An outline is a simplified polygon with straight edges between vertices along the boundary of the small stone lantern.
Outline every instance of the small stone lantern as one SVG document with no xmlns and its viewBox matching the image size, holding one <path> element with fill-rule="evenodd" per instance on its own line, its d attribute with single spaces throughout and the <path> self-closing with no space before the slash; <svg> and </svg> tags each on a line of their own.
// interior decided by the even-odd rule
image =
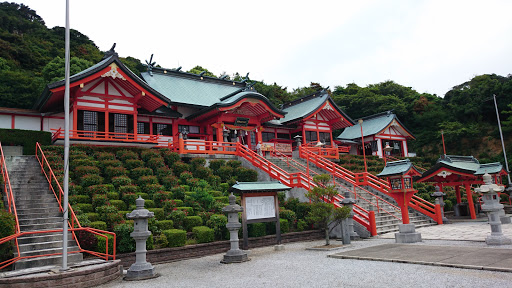
<svg viewBox="0 0 512 288">
<path fill-rule="evenodd" d="M 239 221 L 238 213 L 243 211 L 243 209 L 240 205 L 236 204 L 236 198 L 232 192 L 229 196 L 229 205 L 223 208 L 222 211 L 227 214 L 228 222 L 226 226 L 229 231 L 230 235 L 230 250 L 225 254 L 223 260 L 220 262 L 226 264 L 233 263 L 241 263 L 250 260 L 248 257 L 247 252 L 239 249 L 239 243 L 238 232 L 242 225 Z"/>
<path fill-rule="evenodd" d="M 500 198 L 498 193 L 503 191 L 504 187 L 492 183 L 492 178 L 488 173 L 484 173 L 483 178 L 484 184 L 474 190 L 482 195 L 484 204 L 482 204 L 482 211 L 487 212 L 489 220 L 489 224 L 491 225 L 491 234 L 486 239 L 486 244 L 491 245 L 505 245 L 512 244 L 512 240 L 504 235 L 502 231 L 501 223 L 499 213 L 504 206 L 499 203 Z"/>
<path fill-rule="evenodd" d="M 154 217 L 154 212 L 151 212 L 144 208 L 144 204 L 145 200 L 140 197 L 136 201 L 136 209 L 126 215 L 128 219 L 134 219 L 134 230 L 130 235 L 136 242 L 136 262 L 129 267 L 125 280 L 142 280 L 157 277 L 155 273 L 154 268 L 150 263 L 146 261 L 146 240 L 152 234 L 148 229 L 148 219 Z"/>
<path fill-rule="evenodd" d="M 435 192 L 430 195 L 433 197 L 435 197 L 435 204 L 440 206 L 441 208 L 441 212 L 443 224 L 448 224 L 451 222 L 445 217 L 444 208 L 445 205 L 443 197 L 446 195 L 442 190 L 441 192 L 439 186 L 435 186 Z"/>
<path fill-rule="evenodd" d="M 353 205 L 356 203 L 355 199 L 351 198 L 351 194 L 349 191 L 345 191 L 344 196 L 345 198 L 339 203 L 343 205 L 344 206 L 349 206 L 350 208 L 350 213 L 348 218 L 344 220 L 347 225 L 346 225 L 345 229 L 348 229 L 349 239 L 345 239 L 345 237 L 343 237 L 343 244 L 350 244 L 350 240 L 355 240 L 360 238 L 360 237 L 354 229 L 353 217 L 354 215 L 353 209 Z M 345 235 L 345 233 L 342 234 Z"/>
</svg>

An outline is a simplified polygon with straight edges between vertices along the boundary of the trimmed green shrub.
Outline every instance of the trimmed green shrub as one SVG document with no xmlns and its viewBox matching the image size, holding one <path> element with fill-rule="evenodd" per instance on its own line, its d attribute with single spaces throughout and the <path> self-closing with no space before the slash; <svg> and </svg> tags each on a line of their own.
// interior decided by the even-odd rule
<svg viewBox="0 0 512 288">
<path fill-rule="evenodd" d="M 170 151 L 171 150 L 165 149 L 161 149 L 161 154 L 165 161 L 165 163 L 169 166 L 171 166 L 176 162 L 180 160 L 180 157 L 178 153 Z"/>
<path fill-rule="evenodd" d="M 164 191 L 164 187 L 165 186 L 154 183 L 156 184 L 149 184 L 145 186 L 142 188 L 143 192 L 148 194 L 148 195 L 152 196 L 156 193 L 158 192 L 162 192 Z M 152 176 L 150 177 L 154 177 L 156 176 Z"/>
<path fill-rule="evenodd" d="M 40 131 L 25 130 L 13 129 L 0 129 L 0 138 L 3 144 L 9 143 L 13 145 L 19 145 L 23 146 L 23 155 L 35 155 L 36 142 L 39 142 L 41 145 L 50 145 L 51 143 L 52 134 L 50 132 Z M 44 146 L 43 149 L 48 149 Z"/>
<path fill-rule="evenodd" d="M 288 220 L 288 222 L 292 225 L 296 222 L 297 218 L 295 212 L 294 212 L 290 210 L 284 209 L 280 209 L 279 214 L 280 219 L 284 219 Z"/>
<path fill-rule="evenodd" d="M 179 179 L 173 175 L 167 175 L 161 178 L 160 177 L 160 182 L 169 190 L 179 185 Z"/>
<path fill-rule="evenodd" d="M 94 212 L 93 211 L 93 205 L 88 203 L 78 203 L 71 206 L 79 209 L 84 213 Z"/>
<path fill-rule="evenodd" d="M 146 200 L 150 199 L 149 195 L 146 193 L 140 192 L 135 194 L 138 196 L 139 196 L 145 200 Z"/>
<path fill-rule="evenodd" d="M 172 220 L 159 220 L 161 221 L 157 221 L 156 224 L 159 230 L 161 231 L 173 229 L 173 226 L 174 224 Z"/>
<path fill-rule="evenodd" d="M 75 168 L 80 167 L 87 166 L 91 167 L 95 167 L 96 163 L 97 162 L 88 157 L 86 158 L 81 158 L 70 161 L 70 168 L 74 171 Z"/>
<path fill-rule="evenodd" d="M 163 158 L 159 157 L 155 157 L 150 159 L 146 162 L 146 166 L 152 169 L 156 172 L 158 169 L 164 167 L 165 165 Z"/>
<path fill-rule="evenodd" d="M 121 200 L 110 200 L 110 204 L 116 207 L 119 211 L 123 211 L 127 209 L 127 206 L 125 202 Z"/>
<path fill-rule="evenodd" d="M 248 224 L 248 236 L 251 237 L 258 237 L 265 236 L 266 234 L 266 224 L 264 223 L 250 223 L 252 224 Z"/>
<path fill-rule="evenodd" d="M 121 253 L 135 252 L 135 241 L 130 235 L 134 230 L 134 226 L 126 223 L 115 225 L 113 231 L 116 235 L 117 245 L 117 251 Z"/>
<path fill-rule="evenodd" d="M 192 228 L 198 226 L 202 226 L 202 221 L 201 217 L 197 216 L 186 216 L 184 219 L 184 227 L 188 232 L 192 231 Z"/>
<path fill-rule="evenodd" d="M 95 152 L 95 156 L 99 161 L 110 160 L 115 160 L 115 155 L 111 153 L 107 152 L 97 152 L 96 154 Z"/>
<path fill-rule="evenodd" d="M 160 248 L 168 247 L 169 244 L 167 238 L 164 234 L 159 234 L 161 235 L 157 235 L 155 238 L 156 245 Z"/>
<path fill-rule="evenodd" d="M 209 163 L 209 168 L 211 168 L 212 169 L 214 173 L 219 170 L 220 167 L 225 166 L 226 161 L 221 159 L 217 159 L 219 160 L 211 160 Z"/>
<path fill-rule="evenodd" d="M 290 231 L 290 227 L 289 222 L 287 219 L 280 219 L 280 230 L 281 234 L 288 233 Z"/>
<path fill-rule="evenodd" d="M 145 204 L 144 202 L 145 205 L 144 205 L 146 209 L 153 208 L 155 208 L 155 205 L 153 200 L 145 200 Z"/>
<path fill-rule="evenodd" d="M 213 242 L 214 240 L 214 230 L 205 226 L 197 226 L 192 228 L 192 230 L 194 237 L 197 241 L 197 243 L 206 243 Z"/>
<path fill-rule="evenodd" d="M 138 178 L 137 182 L 139 186 L 145 186 L 153 184 L 159 184 L 156 176 L 148 175 L 146 176 L 142 176 Z"/>
<path fill-rule="evenodd" d="M 183 206 L 183 202 L 182 200 L 174 199 L 166 199 L 168 200 L 164 200 L 162 207 L 166 213 L 169 213 L 177 207 L 181 207 Z"/>
<path fill-rule="evenodd" d="M 130 170 L 131 170 L 139 168 L 143 168 L 144 166 L 144 162 L 140 160 L 136 159 L 127 159 L 125 162 L 124 167 Z"/>
<path fill-rule="evenodd" d="M 82 186 L 74 184 L 75 183 L 69 183 L 69 195 L 79 195 L 83 194 L 83 190 Z"/>
<path fill-rule="evenodd" d="M 95 185 L 98 185 L 103 183 L 103 177 L 100 176 L 95 174 L 87 174 L 80 178 L 80 182 L 83 187 L 87 187 Z"/>
<path fill-rule="evenodd" d="M 109 204 L 109 200 L 106 194 L 95 194 L 92 199 L 92 203 L 95 208 L 101 206 L 107 205 Z"/>
<path fill-rule="evenodd" d="M 103 231 L 107 230 L 107 226 L 106 222 L 102 221 L 94 221 L 90 223 L 90 227 L 93 228 L 100 230 L 105 230 Z"/>
<path fill-rule="evenodd" d="M 91 213 L 86 213 L 87 216 L 89 221 L 93 222 L 98 221 L 99 221 L 99 215 L 98 213 L 90 212 Z M 83 225 L 81 226 L 87 226 L 85 225 L 81 222 L 79 222 Z"/>
<path fill-rule="evenodd" d="M 228 161 L 227 161 L 226 165 L 231 167 L 235 169 L 236 168 L 241 167 L 241 161 L 237 160 L 230 160 Z"/>
<path fill-rule="evenodd" d="M 136 193 L 140 192 L 139 187 L 135 185 L 123 185 L 118 188 L 119 192 L 123 195 L 127 193 Z"/>
<path fill-rule="evenodd" d="M 134 193 L 125 193 L 122 195 L 122 199 L 126 204 L 127 205 L 135 205 L 136 202 L 134 201 L 138 198 L 137 195 Z"/>
<path fill-rule="evenodd" d="M 192 207 L 176 207 L 177 210 L 180 210 L 186 213 L 186 215 L 193 215 L 193 211 L 194 211 Z"/>
<path fill-rule="evenodd" d="M 149 250 L 153 250 L 154 248 L 154 239 L 153 234 L 149 234 L 151 235 L 147 238 L 146 245 L 146 249 Z"/>
<path fill-rule="evenodd" d="M 107 193 L 111 192 L 115 192 L 115 189 L 113 185 L 111 184 L 101 184 L 99 185 L 93 185 L 86 188 L 87 194 L 92 196 L 98 194 L 107 195 Z"/>
<path fill-rule="evenodd" d="M 227 216 L 222 214 L 214 214 L 209 217 L 209 219 L 206 223 L 206 225 L 214 230 L 215 239 L 217 240 L 221 240 L 226 239 L 228 229 L 227 231 L 226 225 L 227 223 Z"/>
<path fill-rule="evenodd" d="M 129 173 L 128 172 L 125 167 L 119 167 L 109 166 L 105 168 L 105 175 L 107 179 L 111 179 L 115 177 L 124 176 L 125 176 Z"/>
<path fill-rule="evenodd" d="M 0 209 L 0 239 L 15 234 L 15 216 L 7 211 Z M 0 245 L 0 262 L 12 258 L 13 253 L 12 248 L 13 248 L 12 241 L 8 241 Z M 1 197 L 0 198 L 0 202 L 2 202 Z"/>
<path fill-rule="evenodd" d="M 297 222 L 296 227 L 297 225 L 296 229 L 298 232 L 302 231 L 307 230 L 308 226 L 306 221 L 302 219 L 299 219 Z"/>
<path fill-rule="evenodd" d="M 172 193 L 164 191 L 159 191 L 153 194 L 153 200 L 155 204 L 155 206 L 159 208 L 163 208 L 164 202 L 165 201 L 171 199 L 172 199 Z"/>
<path fill-rule="evenodd" d="M 180 183 L 183 184 L 187 184 L 188 186 L 188 181 L 193 178 L 193 174 L 192 173 L 188 171 L 185 171 L 179 174 Z"/>
<path fill-rule="evenodd" d="M 185 188 L 181 186 L 176 186 L 178 187 L 173 187 L 171 190 L 172 193 L 174 198 L 176 199 L 183 200 L 185 199 L 185 192 L 186 192 Z"/>
<path fill-rule="evenodd" d="M 132 151 L 128 150 L 118 150 L 116 154 L 117 158 L 124 162 L 125 162 L 128 160 L 138 160 L 138 154 Z M 131 168 L 126 167 L 129 169 Z M 140 165 L 139 167 L 141 167 Z"/>
<path fill-rule="evenodd" d="M 161 157 L 159 151 L 151 149 L 146 149 L 141 152 L 141 158 L 146 162 L 147 162 L 152 158 Z"/>
<path fill-rule="evenodd" d="M 180 247 L 184 246 L 186 242 L 186 238 L 187 234 L 185 230 L 173 229 L 169 229 L 171 230 L 165 230 L 161 232 L 166 236 L 166 237 L 168 241 L 168 247 Z"/>
<path fill-rule="evenodd" d="M 162 208 L 148 208 L 149 211 L 154 212 L 155 218 L 155 219 L 159 221 L 161 220 L 165 220 L 165 216 L 164 209 Z"/>
<path fill-rule="evenodd" d="M 73 171 L 74 172 L 74 176 L 78 179 L 83 177 L 84 176 L 89 174 L 93 175 L 99 175 L 100 171 L 98 167 L 92 166 L 77 166 L 79 167 L 75 167 Z"/>
<path fill-rule="evenodd" d="M 184 211 L 180 210 L 174 210 L 168 215 L 168 219 L 172 220 L 174 224 L 174 227 L 179 229 L 183 229 L 183 224 L 185 216 L 186 218 L 186 214 Z"/>
<path fill-rule="evenodd" d="M 197 169 L 199 167 L 204 167 L 206 163 L 206 159 L 201 157 L 197 157 L 190 160 L 190 165 L 191 165 L 193 169 Z"/>
<path fill-rule="evenodd" d="M 221 177 L 220 177 L 216 175 L 209 175 L 207 179 L 207 181 L 213 189 L 219 189 L 220 187 L 221 181 Z"/>
<path fill-rule="evenodd" d="M 221 166 L 217 171 L 217 175 L 221 178 L 222 182 L 225 182 L 233 176 L 234 170 L 231 166 Z"/>
<path fill-rule="evenodd" d="M 91 203 L 91 198 L 87 195 L 70 195 L 69 198 L 69 203 L 73 205 L 73 204 L 82 203 Z"/>
<path fill-rule="evenodd" d="M 106 251 L 106 243 L 107 241 L 105 237 L 98 235 L 96 235 L 97 241 L 97 245 L 95 251 L 101 253 L 105 253 Z M 114 240 L 114 236 L 109 234 L 104 234 L 107 236 L 108 240 L 108 252 L 109 254 L 113 254 Z"/>
<path fill-rule="evenodd" d="M 239 167 L 234 170 L 234 174 L 238 181 L 243 182 L 256 182 L 258 178 L 258 175 L 256 171 L 254 170 L 242 167 Z"/>
<path fill-rule="evenodd" d="M 224 196 L 222 192 L 220 191 L 211 190 L 210 192 L 209 190 L 209 194 L 210 194 L 214 197 L 219 197 Z"/>
<path fill-rule="evenodd" d="M 170 169 L 166 166 L 162 166 L 164 167 L 159 168 L 154 172 L 160 181 L 163 177 L 171 175 L 174 175 L 172 169 Z"/>
<path fill-rule="evenodd" d="M 184 162 L 178 161 L 172 165 L 172 169 L 173 169 L 175 175 L 181 175 L 181 173 L 185 172 L 190 170 L 190 166 Z"/>
<path fill-rule="evenodd" d="M 229 197 L 227 196 L 222 196 L 220 197 L 213 197 L 215 201 L 222 203 L 229 204 Z"/>
<path fill-rule="evenodd" d="M 99 166 L 103 168 L 104 172 L 106 168 L 111 167 L 123 167 L 123 163 L 121 161 L 117 160 L 102 160 L 104 161 L 100 161 Z"/>
<path fill-rule="evenodd" d="M 153 171 L 151 168 L 143 167 L 137 167 L 139 168 L 135 168 L 130 171 L 130 177 L 133 179 L 138 179 L 143 176 L 151 176 L 153 175 Z"/>
<path fill-rule="evenodd" d="M 119 200 L 119 193 L 115 192 L 108 192 L 107 195 L 108 199 L 111 200 Z"/>
</svg>

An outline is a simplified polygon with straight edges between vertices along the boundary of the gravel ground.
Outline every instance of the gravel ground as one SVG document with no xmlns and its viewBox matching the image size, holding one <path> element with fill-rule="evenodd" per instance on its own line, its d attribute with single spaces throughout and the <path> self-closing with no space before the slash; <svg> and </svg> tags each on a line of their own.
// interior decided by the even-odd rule
<svg viewBox="0 0 512 288">
<path fill-rule="evenodd" d="M 221 264 L 222 254 L 164 264 L 155 265 L 160 277 L 143 281 L 130 281 L 116 280 L 100 287 L 219 287 L 430 287 L 512 287 L 512 273 L 486 271 L 454 268 L 398 263 L 327 258 L 327 255 L 346 250 L 350 250 L 390 243 L 395 243 L 393 239 L 377 239 L 355 241 L 348 247 L 330 251 L 312 251 L 305 248 L 322 245 L 324 241 L 303 242 L 290 244 L 286 244 L 284 251 L 275 252 L 272 247 L 268 247 L 253 249 L 250 254 L 251 261 L 239 264 Z M 481 242 L 428 240 L 414 245 L 445 245 L 483 247 L 490 247 Z M 512 248 L 510 244 L 499 248 Z"/>
</svg>

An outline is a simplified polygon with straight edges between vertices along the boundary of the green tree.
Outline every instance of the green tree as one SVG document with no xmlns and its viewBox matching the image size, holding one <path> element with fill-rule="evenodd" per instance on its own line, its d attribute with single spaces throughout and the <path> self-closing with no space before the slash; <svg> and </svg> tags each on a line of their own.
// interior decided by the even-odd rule
<svg viewBox="0 0 512 288">
<path fill-rule="evenodd" d="M 42 71 L 43 76 L 45 81 L 50 83 L 61 80 L 65 77 L 65 61 L 62 57 L 57 56 L 44 67 Z M 86 60 L 75 57 L 71 57 L 70 62 L 70 75 L 73 75 L 88 68 L 94 64 Z"/>
<path fill-rule="evenodd" d="M 217 76 L 215 75 L 207 69 L 202 67 L 198 65 L 188 71 L 187 72 L 189 73 L 198 74 L 198 75 L 203 72 L 206 72 L 203 75 L 205 76 L 217 78 Z"/>
<path fill-rule="evenodd" d="M 348 218 L 350 213 L 350 207 L 346 206 L 336 208 L 333 203 L 334 198 L 338 193 L 335 186 L 327 184 L 331 181 L 331 176 L 327 174 L 320 175 L 316 175 L 313 179 L 317 186 L 307 192 L 306 197 L 310 198 L 312 202 L 312 207 L 306 218 L 307 221 L 325 232 L 325 237 L 326 245 L 330 244 L 329 235 L 333 228 L 340 224 L 342 220 Z"/>
</svg>

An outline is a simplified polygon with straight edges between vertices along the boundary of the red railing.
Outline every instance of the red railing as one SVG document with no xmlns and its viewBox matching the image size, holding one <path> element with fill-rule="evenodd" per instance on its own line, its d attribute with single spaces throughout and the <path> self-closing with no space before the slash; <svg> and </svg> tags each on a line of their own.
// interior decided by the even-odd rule
<svg viewBox="0 0 512 288">
<path fill-rule="evenodd" d="M 305 149 L 301 149 L 300 146 L 300 157 L 312 162 L 319 167 L 330 172 L 336 177 L 341 178 L 358 187 L 364 186 L 368 186 L 375 189 L 380 192 L 392 197 L 389 184 L 385 181 L 368 172 L 354 173 L 326 159 L 322 159 L 321 156 L 310 153 Z M 442 224 L 442 217 L 439 205 L 433 204 L 419 197 L 414 195 L 408 205 L 412 208 L 425 215 L 432 218 L 437 224 Z"/>
<path fill-rule="evenodd" d="M 107 262 L 110 258 L 115 260 L 116 246 L 116 237 L 115 233 L 88 227 L 82 227 L 79 222 L 70 204 L 68 206 L 68 210 L 70 214 L 69 230 L 77 244 L 79 249 L 76 251 L 68 251 L 67 254 L 80 253 L 87 253 L 105 259 Z M 64 193 L 60 185 L 43 152 L 39 143 L 36 143 L 36 157 L 40 164 L 42 172 L 45 176 L 49 183 L 49 189 L 52 191 L 58 202 L 60 211 L 62 212 L 62 198 Z M 0 239 L 0 245 L 8 241 L 15 240 L 18 253 L 18 256 L 0 263 L 0 270 L 22 259 L 61 255 L 63 253 L 57 253 L 27 256 L 20 256 L 19 247 L 17 243 L 18 238 L 25 235 L 57 233 L 62 233 L 63 229 L 32 231 L 22 232 L 17 228 L 16 234 Z M 105 238 L 106 244 L 106 252 L 104 253 L 82 249 L 75 233 L 77 231 L 85 231 Z M 108 234 L 113 236 L 113 254 L 108 253 L 109 250 L 108 245 L 109 245 L 108 236 L 103 234 Z"/>
<path fill-rule="evenodd" d="M 179 139 L 178 144 L 174 143 L 169 143 L 170 149 L 181 154 L 227 154 L 236 155 L 242 157 L 248 161 L 254 166 L 266 172 L 272 178 L 280 181 L 287 186 L 292 188 L 297 187 L 303 188 L 307 190 L 317 186 L 313 181 L 311 176 L 301 172 L 293 173 L 289 173 L 248 148 L 239 143 L 222 142 L 198 140 L 187 140 Z M 377 235 L 375 216 L 374 211 L 368 211 L 354 204 L 354 219 L 370 231 L 372 236 Z M 337 203 L 332 203 L 336 206 L 341 206 Z M 338 195 L 342 200 L 344 196 Z"/>
<path fill-rule="evenodd" d="M 158 144 L 162 145 L 162 141 L 159 141 L 160 135 L 135 134 L 133 133 L 119 133 L 113 132 L 95 131 L 70 130 L 70 139 L 77 140 L 108 141 L 125 142 L 148 143 L 154 144 Z M 52 140 L 53 142 L 59 139 L 64 139 L 64 130 L 61 128 L 57 129 L 50 129 L 53 131 Z"/>
<path fill-rule="evenodd" d="M 312 142 L 306 144 L 303 144 L 301 147 L 306 150 L 317 155 L 321 156 L 325 158 L 334 159 L 339 159 L 339 147 L 329 146 L 316 146 L 316 143 Z"/>
</svg>

